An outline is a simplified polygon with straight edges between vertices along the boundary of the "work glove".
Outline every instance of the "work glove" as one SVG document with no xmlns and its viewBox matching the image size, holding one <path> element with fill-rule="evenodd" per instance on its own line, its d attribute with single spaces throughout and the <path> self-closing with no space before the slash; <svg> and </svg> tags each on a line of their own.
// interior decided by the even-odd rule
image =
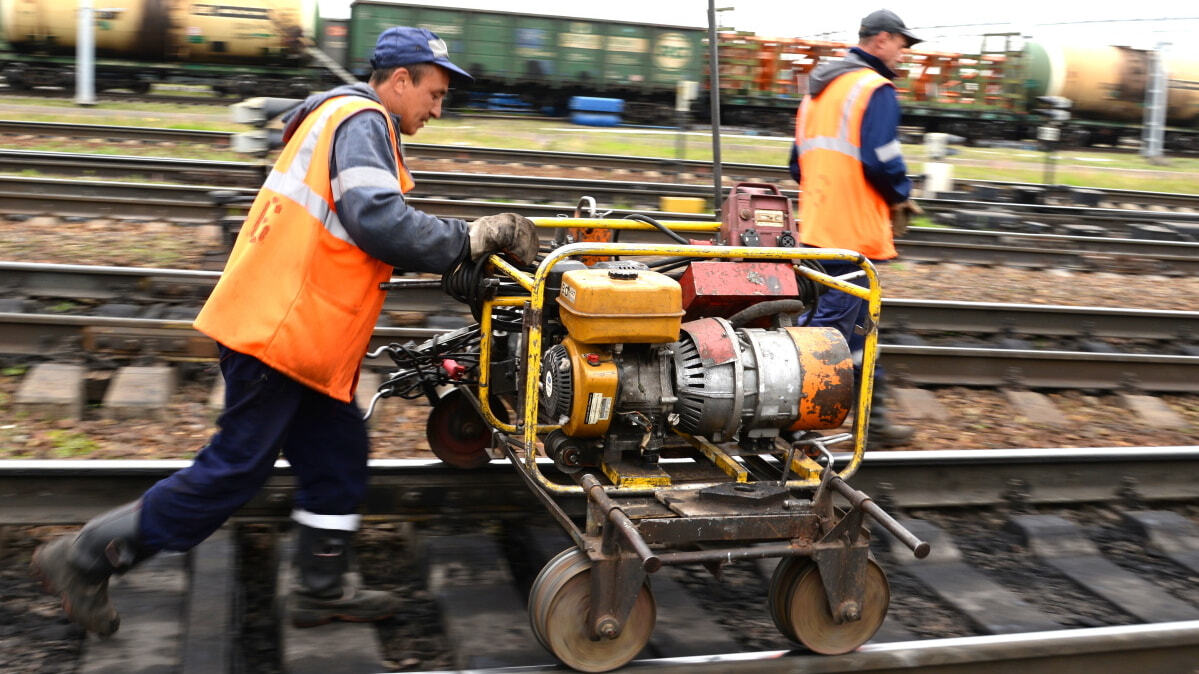
<svg viewBox="0 0 1199 674">
<path fill-rule="evenodd" d="M 481 217 L 468 224 L 470 257 L 474 261 L 484 255 L 500 252 L 506 253 L 521 265 L 530 264 L 537 255 L 539 242 L 534 223 L 525 217 L 512 213 L 499 214 Z"/>
<path fill-rule="evenodd" d="M 891 214 L 891 226 L 893 238 L 898 238 L 903 236 L 906 232 L 908 227 L 909 221 L 912 216 L 923 215 L 924 211 L 911 199 L 890 206 Z"/>
</svg>

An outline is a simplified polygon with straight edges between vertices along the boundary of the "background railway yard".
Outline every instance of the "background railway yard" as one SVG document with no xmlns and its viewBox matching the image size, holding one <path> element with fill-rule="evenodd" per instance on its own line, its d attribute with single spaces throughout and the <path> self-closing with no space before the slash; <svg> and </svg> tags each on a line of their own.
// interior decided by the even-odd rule
<svg viewBox="0 0 1199 674">
<path fill-rule="evenodd" d="M 1041 154 L 1013 149 L 962 155 L 956 191 L 922 198 L 929 217 L 900 242 L 901 260 L 879 266 L 884 294 L 882 350 L 895 390 L 895 420 L 917 428 L 908 451 L 872 452 L 853 484 L 897 512 L 935 546 L 922 563 L 880 530 L 871 546 L 891 581 L 892 605 L 882 631 L 859 652 L 816 661 L 779 635 L 765 603 L 773 568 L 750 560 L 726 565 L 718 582 L 699 565 L 654 576 L 659 625 L 639 667 L 668 671 L 895 671 L 941 663 L 939 671 L 1082 670 L 1192 672 L 1199 659 L 1199 498 L 1193 478 L 1199 454 L 1199 167 L 1189 158 L 1158 168 L 1104 154 L 1059 161 L 1060 186 L 1039 185 Z M 10 119 L 0 126 L 0 411 L 0 599 L 0 669 L 19 672 L 148 670 L 206 671 L 413 671 L 554 666 L 529 630 L 523 602 L 537 569 L 567 544 L 504 465 L 464 473 L 430 460 L 425 431 L 426 404 L 385 398 L 370 421 L 375 474 L 358 564 L 367 581 L 406 599 L 402 615 L 375 628 L 348 625 L 296 634 L 276 619 L 277 584 L 286 583 L 288 482 L 284 472 L 232 523 L 190 555 L 163 556 L 119 582 L 125 625 L 114 641 L 87 640 L 23 574 L 34 544 L 127 499 L 192 456 L 212 432 L 217 378 L 209 343 L 185 327 L 210 289 L 238 223 L 238 195 L 252 195 L 262 169 L 228 153 L 223 110 L 197 106 L 179 114 L 118 110 L 38 128 Z M 450 146 L 455 133 L 482 146 L 466 127 L 490 126 L 519 135 L 542 122 L 458 119 L 436 121 L 405 151 L 418 183 L 413 202 L 434 213 L 467 217 L 509 210 L 542 217 L 571 212 L 584 194 L 618 215 L 635 210 L 667 219 L 708 220 L 710 215 L 660 212 L 659 197 L 710 194 L 710 162 L 675 160 L 675 137 L 559 144 L 554 152 Z M 408 341 L 463 324 L 464 309 L 430 286 L 391 292 L 375 341 Z M 728 136 L 724 183 L 765 179 L 795 193 L 784 173 L 786 141 Z M 46 391 L 78 386 L 75 412 L 50 415 L 17 401 L 33 372 L 51 362 Z M 127 126 L 161 126 L 164 119 L 203 129 L 121 131 L 85 125 L 128 116 Z M 113 393 L 128 374 L 147 376 L 134 404 Z M 366 362 L 360 401 L 384 367 Z M 656 159 L 630 157 L 641 142 L 655 148 Z"/>
</svg>

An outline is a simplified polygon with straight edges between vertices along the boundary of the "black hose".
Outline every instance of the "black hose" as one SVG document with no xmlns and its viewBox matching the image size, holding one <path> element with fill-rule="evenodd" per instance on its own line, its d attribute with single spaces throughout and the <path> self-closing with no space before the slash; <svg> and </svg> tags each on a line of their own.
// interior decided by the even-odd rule
<svg viewBox="0 0 1199 674">
<path fill-rule="evenodd" d="M 626 216 L 625 218 L 649 224 L 658 229 L 677 242 L 686 245 L 691 245 L 690 241 L 671 230 L 663 224 L 651 217 L 638 213 L 634 213 Z"/>
<path fill-rule="evenodd" d="M 442 277 L 442 288 L 445 293 L 456 300 L 469 306 L 476 321 L 480 320 L 483 301 L 487 299 L 494 294 L 494 288 L 485 288 L 482 283 L 485 267 L 488 261 L 488 256 L 484 255 L 473 261 L 467 256 L 463 256 L 451 269 L 446 271 Z"/>
<path fill-rule="evenodd" d="M 734 328 L 738 328 L 757 319 L 784 313 L 800 314 L 806 310 L 807 306 L 803 301 L 795 299 L 781 299 L 761 302 L 750 306 L 734 314 L 727 319 Z"/>
</svg>

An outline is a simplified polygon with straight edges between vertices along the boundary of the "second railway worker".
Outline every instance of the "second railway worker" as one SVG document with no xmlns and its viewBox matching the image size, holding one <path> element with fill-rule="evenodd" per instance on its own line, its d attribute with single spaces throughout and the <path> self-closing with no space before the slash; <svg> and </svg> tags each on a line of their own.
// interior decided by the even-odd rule
<svg viewBox="0 0 1199 674">
<path fill-rule="evenodd" d="M 373 621 L 393 615 L 399 601 L 389 593 L 356 588 L 349 573 L 350 549 L 367 483 L 368 436 L 362 414 L 353 401 L 360 364 L 385 298 L 378 285 L 394 271 L 443 272 L 463 260 L 502 250 L 526 264 L 534 259 L 539 245 L 533 223 L 515 214 L 500 214 L 466 222 L 435 217 L 410 207 L 403 195 L 414 186 L 402 156 L 399 134 L 414 135 L 429 118 L 437 118 L 452 80 L 469 80 L 471 76 L 450 61 L 444 41 L 425 29 L 395 27 L 382 32 L 374 48 L 370 81 L 310 96 L 286 118 L 286 144 L 251 208 L 219 282 L 194 325 L 219 343 L 220 367 L 226 384 L 225 407 L 215 434 L 190 465 L 151 487 L 138 501 L 93 518 L 80 532 L 48 542 L 34 553 L 32 568 L 51 592 L 61 595 L 68 617 L 90 631 L 105 636 L 117 630 L 120 621 L 108 595 L 108 579 L 161 550 L 185 551 L 202 542 L 260 490 L 281 451 L 299 480 L 292 520 L 298 525 L 298 586 L 291 620 L 300 627 L 338 620 Z"/>
<path fill-rule="evenodd" d="M 909 197 L 911 187 L 898 138 L 900 112 L 893 72 L 909 48 L 920 41 L 893 11 L 877 10 L 862 19 L 859 30 L 860 42 L 841 60 L 820 65 L 810 73 L 809 91 L 799 108 L 790 165 L 793 178 L 800 183 L 800 238 L 804 245 L 858 251 L 875 262 L 897 257 L 893 234 L 901 234 L 910 213 L 919 211 Z M 846 338 L 858 364 L 865 339 L 853 329 L 868 317 L 867 302 L 833 289 L 823 296 L 809 325 L 836 327 Z M 885 387 L 882 369 L 878 367 L 871 407 L 870 444 L 877 447 L 907 444 L 913 429 L 891 422 L 884 400 Z M 829 262 L 824 265 L 833 276 L 858 270 L 852 262 Z"/>
</svg>

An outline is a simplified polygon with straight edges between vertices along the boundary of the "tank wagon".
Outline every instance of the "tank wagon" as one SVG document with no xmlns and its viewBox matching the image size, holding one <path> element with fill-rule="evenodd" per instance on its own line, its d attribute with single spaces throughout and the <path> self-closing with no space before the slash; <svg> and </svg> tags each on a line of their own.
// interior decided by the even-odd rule
<svg viewBox="0 0 1199 674">
<path fill-rule="evenodd" d="M 318 84 L 319 70 L 308 68 L 307 46 L 317 23 L 315 3 L 311 0 L 224 0 L 220 3 L 186 0 L 109 0 L 95 4 L 96 89 L 128 89 L 143 93 L 158 81 L 194 81 L 210 84 L 219 92 L 266 95 L 301 95 Z M 76 0 L 0 0 L 3 34 L 8 46 L 0 66 L 10 88 L 25 89 L 37 86 L 73 86 L 78 4 Z"/>
<path fill-rule="evenodd" d="M 1144 115 L 1144 105 L 1153 67 L 1151 51 L 1115 46 L 1064 46 L 1029 42 L 1025 48 L 1027 86 L 1030 97 L 1046 95 L 1063 96 L 1073 101 L 1073 114 L 1080 120 L 1071 127 L 1078 143 L 1112 142 L 1128 132 L 1127 122 L 1139 123 Z M 1164 65 L 1167 76 L 1166 122 L 1177 129 L 1172 132 L 1177 142 L 1186 139 L 1185 131 L 1190 130 L 1189 143 L 1192 149 L 1199 149 L 1199 61 L 1168 56 Z"/>
<path fill-rule="evenodd" d="M 367 1 L 352 4 L 347 69 L 361 78 L 369 74 L 369 57 L 378 34 L 391 25 L 412 25 L 432 30 L 445 40 L 454 58 L 476 78 L 475 89 L 517 91 L 539 107 L 551 106 L 563 111 L 568 98 L 575 95 L 598 95 L 625 98 L 638 102 L 672 105 L 679 80 L 699 81 L 703 76 L 706 31 L 700 28 L 558 17 L 489 10 L 448 9 L 435 5 L 401 5 Z"/>
</svg>

